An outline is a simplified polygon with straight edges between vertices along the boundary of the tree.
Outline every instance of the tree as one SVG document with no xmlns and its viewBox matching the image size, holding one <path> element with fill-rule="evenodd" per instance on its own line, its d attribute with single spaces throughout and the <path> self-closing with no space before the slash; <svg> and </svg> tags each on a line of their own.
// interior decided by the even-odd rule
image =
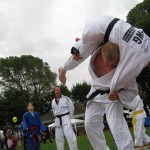
<svg viewBox="0 0 150 150">
<path fill-rule="evenodd" d="M 0 98 L 0 122 L 5 124 L 5 122 L 12 122 L 12 119 L 15 115 L 18 119 L 19 124 L 20 123 L 22 119 L 22 115 L 26 110 L 26 104 L 28 100 L 26 93 L 25 93 L 22 91 L 11 90 L 13 89 L 9 90 L 3 91 L 3 93 L 1 93 Z M 26 99 L 23 99 L 24 98 Z"/>
<path fill-rule="evenodd" d="M 91 85 L 84 81 L 82 82 L 84 83 L 77 83 L 75 86 L 74 84 L 71 90 L 72 98 L 73 99 L 76 101 L 79 101 L 83 103 L 85 106 L 86 104 L 86 96 L 90 90 L 91 86 Z"/>
<path fill-rule="evenodd" d="M 50 69 L 49 65 L 41 59 L 34 57 L 30 55 L 23 55 L 20 57 L 14 57 L 0 58 L 0 88 L 2 89 L 1 98 L 1 103 L 5 101 L 5 104 L 10 104 L 12 105 L 7 105 L 7 108 L 17 113 L 15 110 L 17 108 L 12 109 L 10 108 L 17 106 L 22 103 L 25 109 L 26 109 L 25 103 L 29 101 L 34 101 L 32 102 L 36 103 L 37 108 L 40 113 L 44 113 L 46 105 L 44 104 L 47 102 L 47 98 L 49 101 L 49 96 L 51 92 L 52 86 L 56 84 L 56 73 L 53 73 Z"/>
<path fill-rule="evenodd" d="M 147 35 L 150 36 L 150 27 L 149 29 L 150 21 L 150 0 L 144 0 L 143 2 L 138 4 L 132 9 L 131 10 L 128 14 L 127 17 L 127 22 L 128 22 L 134 26 L 140 28 L 142 28 Z M 150 92 L 150 68 L 145 68 L 140 74 L 137 78 L 137 82 L 139 83 L 142 88 L 143 93 L 147 93 Z"/>
<path fill-rule="evenodd" d="M 132 9 L 131 10 L 128 14 L 127 17 L 127 22 L 131 23 L 132 25 L 143 29 L 146 34 L 150 36 L 150 27 L 149 29 L 150 21 L 150 1 L 148 0 L 144 0 L 143 2 L 138 4 Z"/>
<path fill-rule="evenodd" d="M 60 87 L 63 95 L 70 97 L 71 95 L 71 93 L 67 86 L 63 84 L 61 84 Z"/>
</svg>

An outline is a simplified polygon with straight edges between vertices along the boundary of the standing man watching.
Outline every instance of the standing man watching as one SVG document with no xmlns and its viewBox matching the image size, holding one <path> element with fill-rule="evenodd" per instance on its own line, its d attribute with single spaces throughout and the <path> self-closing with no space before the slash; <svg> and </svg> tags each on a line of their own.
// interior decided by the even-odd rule
<svg viewBox="0 0 150 150">
<path fill-rule="evenodd" d="M 61 90 L 62 89 L 58 86 L 55 86 L 54 89 L 55 98 L 52 101 L 52 107 L 53 113 L 55 117 L 55 136 L 57 148 L 57 150 L 64 150 L 64 136 L 66 137 L 70 150 L 78 150 L 77 142 L 75 133 L 74 132 L 72 128 L 71 122 L 71 118 L 73 118 L 74 112 L 74 107 L 72 101 L 66 96 L 62 95 Z"/>
</svg>

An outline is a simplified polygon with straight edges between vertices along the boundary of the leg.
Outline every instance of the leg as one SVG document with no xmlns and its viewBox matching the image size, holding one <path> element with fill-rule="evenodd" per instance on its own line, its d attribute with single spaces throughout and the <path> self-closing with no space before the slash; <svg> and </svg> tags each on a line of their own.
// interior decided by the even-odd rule
<svg viewBox="0 0 150 150">
<path fill-rule="evenodd" d="M 149 145 L 150 141 L 150 137 L 146 134 L 146 130 L 144 126 L 145 118 L 140 118 L 136 120 L 136 123 L 134 129 L 135 141 L 135 145 L 138 146 L 143 146 L 144 144 Z"/>
<path fill-rule="evenodd" d="M 149 145 L 149 149 L 150 147 L 150 138 L 146 133 L 146 129 L 144 125 L 145 121 L 145 117 L 143 120 L 142 127 L 143 142 L 147 145 Z"/>
<path fill-rule="evenodd" d="M 57 150 L 64 150 L 64 135 L 62 127 L 56 127 L 55 130 L 55 138 L 56 142 Z"/>
<path fill-rule="evenodd" d="M 72 127 L 71 123 L 66 124 L 68 125 L 63 126 L 64 133 L 68 143 L 70 150 L 78 150 L 77 141 L 76 136 L 72 128 Z"/>
<path fill-rule="evenodd" d="M 28 149 L 29 150 L 35 150 L 35 146 L 33 140 L 33 138 L 32 137 L 28 137 L 27 141 Z"/>
<path fill-rule="evenodd" d="M 100 103 L 92 101 L 88 103 L 86 108 L 85 117 L 85 127 L 86 133 L 92 146 L 94 149 L 95 150 L 109 150 L 109 149 L 106 144 L 106 140 L 103 132 L 104 126 L 103 122 L 104 110 L 104 104 L 102 103 Z"/>
<path fill-rule="evenodd" d="M 35 150 L 40 150 L 40 140 L 38 138 L 35 146 Z"/>
<path fill-rule="evenodd" d="M 135 142 L 135 146 L 140 146 L 140 147 L 144 145 L 143 140 L 143 139 L 142 135 L 143 137 L 142 132 L 142 128 L 143 124 L 142 126 L 143 122 L 144 124 L 143 119 L 140 119 L 136 120 L 135 124 L 133 128 L 134 128 L 134 132 Z"/>
<path fill-rule="evenodd" d="M 131 134 L 130 133 L 127 123 L 123 115 L 123 108 L 122 104 L 118 101 L 119 102 L 111 102 L 107 104 L 105 104 L 106 116 L 107 121 L 111 131 L 117 147 L 118 149 L 119 150 L 134 150 L 134 145 Z"/>
<path fill-rule="evenodd" d="M 25 136 L 23 139 L 23 144 L 24 150 L 27 150 L 27 138 Z"/>
</svg>

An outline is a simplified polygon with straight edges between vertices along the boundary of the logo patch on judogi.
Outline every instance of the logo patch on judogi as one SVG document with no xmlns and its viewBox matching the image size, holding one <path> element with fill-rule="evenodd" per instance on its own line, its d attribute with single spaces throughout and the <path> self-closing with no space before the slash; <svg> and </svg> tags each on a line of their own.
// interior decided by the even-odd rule
<svg viewBox="0 0 150 150">
<path fill-rule="evenodd" d="M 144 53 L 150 53 L 150 41 L 149 37 L 145 34 L 144 35 L 144 31 L 142 29 L 138 29 L 133 27 L 130 27 L 126 32 L 123 37 L 123 40 L 129 44 L 127 45 L 131 46 L 129 47 L 135 49 L 136 51 L 140 51 Z"/>
<path fill-rule="evenodd" d="M 131 38 L 133 35 L 135 31 L 135 28 L 134 27 L 130 27 L 124 35 L 123 38 L 124 41 L 128 42 Z"/>
</svg>

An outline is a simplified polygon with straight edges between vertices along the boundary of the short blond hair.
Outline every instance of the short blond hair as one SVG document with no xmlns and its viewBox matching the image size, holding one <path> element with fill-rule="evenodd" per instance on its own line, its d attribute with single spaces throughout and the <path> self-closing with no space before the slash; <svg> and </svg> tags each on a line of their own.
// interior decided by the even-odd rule
<svg viewBox="0 0 150 150">
<path fill-rule="evenodd" d="M 119 59 L 120 55 L 120 53 L 119 46 L 116 44 L 109 42 L 103 45 L 101 50 L 102 52 L 103 58 L 104 56 L 106 60 L 111 61 L 118 59 Z"/>
</svg>

